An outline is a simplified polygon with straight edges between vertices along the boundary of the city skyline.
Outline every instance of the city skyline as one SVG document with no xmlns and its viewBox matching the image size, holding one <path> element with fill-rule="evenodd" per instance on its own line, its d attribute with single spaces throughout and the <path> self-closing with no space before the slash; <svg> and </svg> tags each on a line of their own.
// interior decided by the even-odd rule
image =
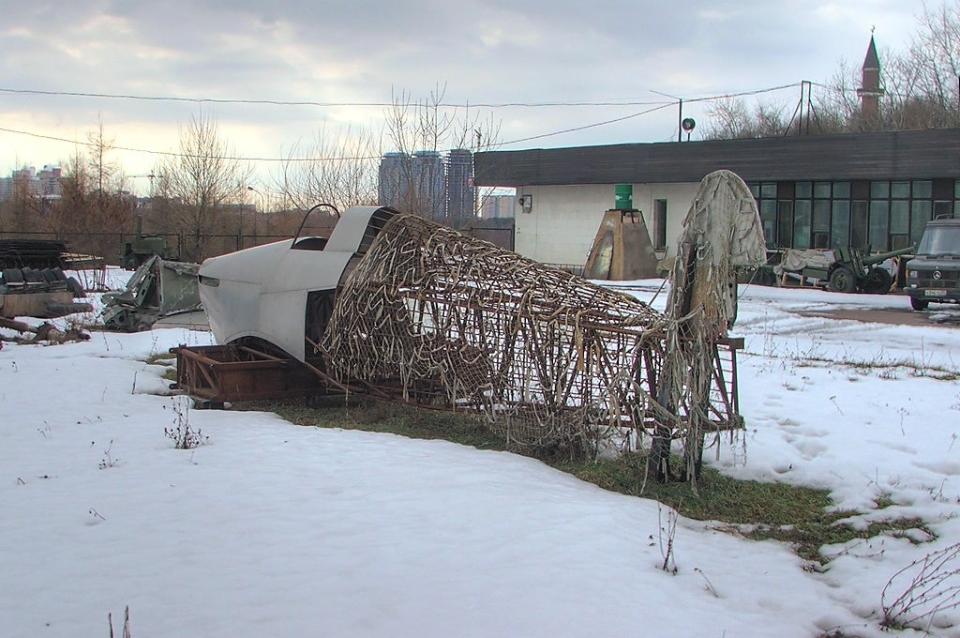
<svg viewBox="0 0 960 638">
<path fill-rule="evenodd" d="M 460 228 L 477 216 L 477 190 L 473 184 L 473 154 L 467 149 L 451 149 L 445 152 L 424 150 L 411 153 L 388 152 L 381 157 L 378 169 L 378 204 L 421 214 L 437 222 Z"/>
</svg>

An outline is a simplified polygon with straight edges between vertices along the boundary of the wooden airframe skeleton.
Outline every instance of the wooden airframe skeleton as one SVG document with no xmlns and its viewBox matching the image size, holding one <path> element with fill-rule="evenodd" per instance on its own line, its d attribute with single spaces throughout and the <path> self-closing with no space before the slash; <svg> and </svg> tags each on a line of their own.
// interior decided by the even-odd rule
<svg viewBox="0 0 960 638">
<path fill-rule="evenodd" d="M 512 446 L 545 449 L 596 449 L 602 444 L 634 444 L 650 432 L 660 441 L 683 440 L 690 458 L 699 453 L 704 429 L 737 426 L 736 397 L 722 373 L 717 343 L 725 334 L 735 306 L 734 272 L 738 267 L 763 263 L 763 242 L 755 204 L 744 184 L 734 174 L 723 171 L 706 177 L 687 219 L 666 315 L 633 297 L 546 266 L 416 216 L 383 208 L 347 210 L 328 242 L 303 237 L 208 260 L 200 270 L 201 293 L 218 341 L 279 349 L 310 367 L 331 388 L 436 408 L 469 411 L 479 415 Z"/>
</svg>

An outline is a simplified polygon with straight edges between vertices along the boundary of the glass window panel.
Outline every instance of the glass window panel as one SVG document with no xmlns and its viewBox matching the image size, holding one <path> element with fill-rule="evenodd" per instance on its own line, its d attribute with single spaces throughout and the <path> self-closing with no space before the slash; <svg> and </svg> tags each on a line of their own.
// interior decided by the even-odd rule
<svg viewBox="0 0 960 638">
<path fill-rule="evenodd" d="M 851 238 L 850 245 L 863 249 L 867 248 L 868 238 L 868 202 L 859 200 L 853 202 L 851 212 Z"/>
<path fill-rule="evenodd" d="M 888 241 L 889 217 L 889 201 L 872 201 L 870 204 L 869 227 L 868 233 L 870 248 L 874 251 L 887 251 Z"/>
<path fill-rule="evenodd" d="M 890 186 L 889 182 L 883 181 L 875 181 L 870 183 L 870 195 L 871 199 L 884 199 L 889 197 Z"/>
<path fill-rule="evenodd" d="M 935 201 L 933 207 L 933 216 L 935 219 L 944 218 L 948 218 L 952 216 L 952 203 L 949 201 Z"/>
<path fill-rule="evenodd" d="M 761 183 L 760 189 L 761 197 L 765 199 L 767 198 L 774 199 L 777 197 L 777 184 L 774 182 L 770 182 L 766 183 Z"/>
<path fill-rule="evenodd" d="M 890 216 L 889 233 L 896 234 L 904 235 L 908 233 L 909 223 L 909 209 L 907 201 L 893 201 L 890 205 Z"/>
<path fill-rule="evenodd" d="M 777 202 L 773 200 L 762 200 L 760 210 L 764 233 L 767 246 L 771 248 L 776 247 L 777 239 L 776 231 L 777 223 Z"/>
<path fill-rule="evenodd" d="M 753 182 L 748 184 L 748 186 L 754 198 L 760 198 L 760 186 L 757 182 Z"/>
<path fill-rule="evenodd" d="M 777 225 L 778 233 L 778 247 L 790 248 L 793 244 L 793 201 L 780 201 L 778 204 L 778 221 Z"/>
<path fill-rule="evenodd" d="M 850 196 L 850 182 L 833 182 L 833 197 L 836 199 L 848 199 Z"/>
<path fill-rule="evenodd" d="M 813 228 L 814 232 L 829 232 L 830 228 L 830 202 L 826 200 L 815 200 L 813 210 Z"/>
<path fill-rule="evenodd" d="M 811 202 L 808 200 L 797 200 L 795 203 L 794 216 L 794 229 L 793 248 L 805 249 L 810 247 L 811 224 Z"/>
<path fill-rule="evenodd" d="M 814 185 L 814 198 L 831 198 L 831 182 L 816 182 Z"/>
<path fill-rule="evenodd" d="M 890 234 L 890 250 L 898 250 L 906 247 L 910 245 L 910 240 L 908 235 L 904 234 Z"/>
<path fill-rule="evenodd" d="M 960 180 L 956 180 L 955 182 L 954 191 L 954 198 L 956 199 L 960 199 Z"/>
<path fill-rule="evenodd" d="M 928 199 L 932 197 L 932 181 L 928 180 L 919 180 L 913 182 L 912 197 L 915 199 Z"/>
<path fill-rule="evenodd" d="M 932 209 L 931 202 L 927 201 L 912 201 L 910 241 L 915 244 L 919 242 L 926 224 L 931 218 Z"/>
<path fill-rule="evenodd" d="M 955 203 L 953 216 L 956 218 L 960 218 L 960 201 L 959 201 Z"/>
<path fill-rule="evenodd" d="M 847 247 L 850 242 L 849 229 L 850 231 L 850 203 L 847 201 L 838 201 L 836 200 L 832 202 L 832 214 L 831 229 L 832 239 L 831 246 Z"/>
<path fill-rule="evenodd" d="M 897 198 L 906 199 L 910 197 L 910 182 L 904 181 L 896 181 L 891 183 L 891 198 Z"/>
<path fill-rule="evenodd" d="M 812 182 L 796 182 L 795 191 L 795 197 L 798 199 L 807 198 L 811 197 L 812 191 Z"/>
</svg>

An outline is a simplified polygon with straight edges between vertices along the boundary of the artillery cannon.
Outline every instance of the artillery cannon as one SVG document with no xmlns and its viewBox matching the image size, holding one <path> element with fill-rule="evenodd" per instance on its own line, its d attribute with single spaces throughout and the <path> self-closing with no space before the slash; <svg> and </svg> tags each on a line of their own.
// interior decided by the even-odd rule
<svg viewBox="0 0 960 638">
<path fill-rule="evenodd" d="M 889 271 L 879 266 L 884 260 L 914 252 L 915 247 L 911 245 L 901 249 L 869 255 L 865 255 L 857 247 L 839 247 L 834 249 L 834 262 L 825 268 L 810 266 L 804 268 L 801 273 L 805 277 L 815 278 L 821 281 L 826 281 L 829 290 L 843 293 L 862 292 L 872 294 L 886 294 L 890 289 L 894 280 Z"/>
</svg>

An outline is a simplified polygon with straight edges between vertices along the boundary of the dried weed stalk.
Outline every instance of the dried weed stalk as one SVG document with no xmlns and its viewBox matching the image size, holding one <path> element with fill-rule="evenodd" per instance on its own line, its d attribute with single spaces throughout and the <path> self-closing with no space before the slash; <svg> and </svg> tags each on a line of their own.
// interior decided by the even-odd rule
<svg viewBox="0 0 960 638">
<path fill-rule="evenodd" d="M 174 415 L 174 419 L 172 427 L 163 429 L 165 436 L 173 441 L 176 449 L 194 449 L 208 442 L 210 437 L 202 434 L 202 430 L 198 428 L 194 430 L 190 424 L 189 415 L 189 404 L 181 401 L 175 401 L 173 409 Z"/>
<path fill-rule="evenodd" d="M 916 627 L 919 621 L 926 620 L 928 628 L 938 613 L 960 607 L 960 542 L 941 549 L 911 563 L 892 576 L 883 589 L 881 596 L 881 605 L 883 612 L 883 626 L 892 628 Z"/>
</svg>

